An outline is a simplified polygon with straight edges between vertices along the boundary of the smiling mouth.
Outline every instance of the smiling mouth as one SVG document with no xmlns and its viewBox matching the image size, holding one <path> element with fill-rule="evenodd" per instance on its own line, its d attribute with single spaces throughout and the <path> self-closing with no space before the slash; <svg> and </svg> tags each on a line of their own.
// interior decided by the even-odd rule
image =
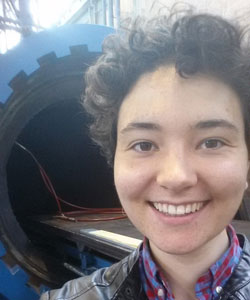
<svg viewBox="0 0 250 300">
<path fill-rule="evenodd" d="M 203 202 L 190 203 L 185 205 L 181 205 L 165 204 L 157 202 L 154 202 L 153 205 L 157 211 L 166 214 L 170 216 L 183 216 L 191 214 L 196 212 L 200 210 L 204 207 L 205 203 Z"/>
</svg>

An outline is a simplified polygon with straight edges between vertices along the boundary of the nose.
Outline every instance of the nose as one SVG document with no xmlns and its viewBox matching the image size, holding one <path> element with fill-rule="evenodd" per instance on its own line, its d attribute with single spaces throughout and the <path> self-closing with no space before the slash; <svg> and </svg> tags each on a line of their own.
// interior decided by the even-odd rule
<svg viewBox="0 0 250 300">
<path fill-rule="evenodd" d="M 157 183 L 162 187 L 174 191 L 181 191 L 187 189 L 196 185 L 197 181 L 197 167 L 194 162 L 189 155 L 184 153 L 184 151 L 177 151 L 175 150 L 168 154 L 164 154 L 160 161 L 158 171 L 156 178 Z"/>
</svg>

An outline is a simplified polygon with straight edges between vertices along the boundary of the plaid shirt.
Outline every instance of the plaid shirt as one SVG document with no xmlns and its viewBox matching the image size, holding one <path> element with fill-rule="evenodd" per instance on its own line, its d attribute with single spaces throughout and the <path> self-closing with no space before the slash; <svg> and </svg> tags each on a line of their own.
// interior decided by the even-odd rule
<svg viewBox="0 0 250 300">
<path fill-rule="evenodd" d="M 230 224 L 227 229 L 230 241 L 230 246 L 222 256 L 210 267 L 208 271 L 199 278 L 195 286 L 196 298 L 200 300 L 210 300 L 218 298 L 218 292 L 223 288 L 230 277 L 235 267 L 238 263 L 241 255 L 242 249 L 240 248 L 238 239 L 234 229 Z M 141 280 L 145 292 L 149 300 L 171 300 L 175 299 L 168 284 L 165 280 L 162 272 L 153 260 L 149 248 L 148 242 L 145 238 L 143 245 L 143 247 L 140 253 L 139 262 Z"/>
</svg>

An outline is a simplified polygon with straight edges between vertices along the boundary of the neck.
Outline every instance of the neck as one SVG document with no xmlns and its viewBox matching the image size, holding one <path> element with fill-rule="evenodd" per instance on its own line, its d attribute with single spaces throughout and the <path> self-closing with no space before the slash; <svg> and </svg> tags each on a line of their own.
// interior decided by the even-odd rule
<svg viewBox="0 0 250 300">
<path fill-rule="evenodd" d="M 211 240 L 200 248 L 185 254 L 171 254 L 164 252 L 155 246 L 153 243 L 149 242 L 151 251 L 156 262 L 160 266 L 173 293 L 178 300 L 183 299 L 189 300 L 190 299 L 196 299 L 195 294 L 195 287 L 196 283 L 200 276 L 204 274 L 221 256 L 226 250 L 229 246 L 229 239 L 226 230 L 224 230 L 212 240 Z"/>
</svg>

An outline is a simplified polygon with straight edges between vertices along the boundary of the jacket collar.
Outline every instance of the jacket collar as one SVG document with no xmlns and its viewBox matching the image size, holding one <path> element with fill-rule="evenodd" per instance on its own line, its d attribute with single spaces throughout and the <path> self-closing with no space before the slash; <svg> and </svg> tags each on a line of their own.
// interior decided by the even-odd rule
<svg viewBox="0 0 250 300">
<path fill-rule="evenodd" d="M 232 275 L 228 281 L 222 292 L 221 296 L 228 296 L 234 294 L 241 289 L 250 284 L 250 243 L 245 236 L 241 234 L 237 234 L 242 251 L 239 263 L 236 267 Z M 128 257 L 128 274 L 122 285 L 121 285 L 114 298 L 115 299 L 120 299 L 119 296 L 125 297 L 124 299 L 135 299 L 139 300 L 146 299 L 146 296 L 143 290 L 141 283 L 139 269 L 139 259 L 140 247 Z M 219 299 L 225 299 L 224 297 Z"/>
<path fill-rule="evenodd" d="M 233 294 L 237 291 L 241 289 L 250 283 L 250 254 L 249 256 L 250 250 L 250 244 L 246 237 L 245 236 L 241 234 L 237 234 L 241 248 L 242 248 L 242 252 L 239 263 L 236 267 L 232 275 L 228 281 L 224 289 L 224 293 L 227 294 Z"/>
<path fill-rule="evenodd" d="M 143 300 L 147 299 L 141 283 L 139 265 L 139 258 L 140 252 L 142 245 L 136 249 L 132 254 L 127 257 L 128 271 L 128 273 L 125 279 L 113 299 L 130 299 Z"/>
</svg>

